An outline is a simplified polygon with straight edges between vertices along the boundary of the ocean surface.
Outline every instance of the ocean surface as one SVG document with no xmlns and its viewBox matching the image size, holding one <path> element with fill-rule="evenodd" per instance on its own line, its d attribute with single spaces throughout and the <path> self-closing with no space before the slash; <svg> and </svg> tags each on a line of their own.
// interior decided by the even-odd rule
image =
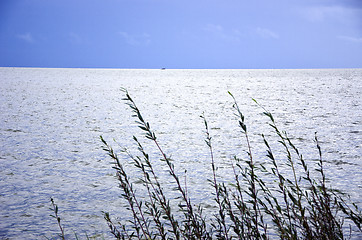
<svg viewBox="0 0 362 240">
<path fill-rule="evenodd" d="M 101 211 L 109 212 L 113 218 L 127 217 L 110 159 L 103 150 L 99 135 L 103 136 L 115 149 L 126 148 L 133 154 L 138 154 L 131 136 L 136 136 L 141 140 L 161 174 L 160 179 L 168 186 L 168 175 L 164 165 L 158 161 L 160 154 L 152 143 L 143 138 L 142 132 L 135 123 L 131 110 L 122 99 L 125 95 L 119 88 L 126 88 L 155 132 L 162 148 L 174 161 L 175 167 L 182 179 L 186 179 L 189 195 L 195 203 L 202 203 L 207 212 L 212 212 L 213 204 L 210 185 L 207 180 L 211 178 L 210 154 L 204 141 L 206 137 L 202 114 L 207 118 L 214 149 L 218 176 L 226 181 L 232 179 L 231 163 L 234 155 L 246 158 L 246 142 L 238 127 L 232 99 L 228 92 L 233 93 L 244 115 L 250 137 L 254 159 L 260 163 L 267 163 L 266 149 L 259 134 L 264 133 L 276 151 L 281 148 L 275 141 L 275 137 L 266 117 L 262 114 L 263 109 L 254 102 L 252 97 L 272 113 L 279 127 L 287 132 L 306 160 L 313 165 L 318 156 L 314 138 L 316 131 L 320 142 L 329 186 L 340 189 L 351 195 L 352 200 L 362 208 L 362 69 L 266 70 L 186 70 L 68 69 L 0 68 L 0 239 L 40 239 L 55 238 L 59 232 L 56 220 L 52 216 L 50 197 L 55 199 L 67 236 L 74 238 L 74 233 L 83 239 L 87 236 L 111 237 Z M 130 176 L 137 181 L 137 171 L 129 169 Z M 121 159 L 126 163 L 131 160 L 119 153 Z M 285 161 L 284 155 L 280 155 L 280 161 Z M 172 197 L 175 193 L 170 190 L 168 194 Z"/>
</svg>

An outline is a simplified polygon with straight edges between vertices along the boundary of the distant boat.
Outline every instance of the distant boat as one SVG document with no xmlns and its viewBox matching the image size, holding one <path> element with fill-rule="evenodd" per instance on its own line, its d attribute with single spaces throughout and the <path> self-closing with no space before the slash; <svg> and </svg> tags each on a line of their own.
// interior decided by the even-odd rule
<svg viewBox="0 0 362 240">
<path fill-rule="evenodd" d="M 167 68 L 161 68 L 161 70 L 165 70 Z"/>
</svg>

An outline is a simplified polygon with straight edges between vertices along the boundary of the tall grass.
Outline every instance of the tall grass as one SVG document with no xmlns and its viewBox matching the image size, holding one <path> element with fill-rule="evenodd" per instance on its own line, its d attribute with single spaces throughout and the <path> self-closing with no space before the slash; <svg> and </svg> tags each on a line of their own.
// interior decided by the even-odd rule
<svg viewBox="0 0 362 240">
<path fill-rule="evenodd" d="M 243 114 L 240 109 L 234 96 L 229 92 L 233 100 L 233 107 L 238 118 L 238 122 L 242 135 L 246 139 L 248 160 L 241 160 L 235 156 L 232 166 L 235 182 L 229 185 L 217 180 L 212 141 L 209 130 L 207 119 L 201 115 L 205 125 L 205 141 L 210 153 L 210 162 L 212 173 L 210 184 L 214 191 L 217 213 L 213 215 L 214 219 L 206 219 L 203 215 L 201 203 L 192 203 L 187 193 L 187 185 L 181 183 L 180 178 L 176 173 L 172 161 L 161 147 L 155 133 L 151 128 L 149 123 L 145 120 L 136 104 L 127 91 L 123 89 L 125 95 L 124 99 L 131 109 L 139 127 L 144 134 L 162 155 L 161 161 L 167 165 L 169 175 L 175 182 L 175 190 L 179 193 L 181 202 L 177 210 L 171 207 L 170 201 L 164 193 L 164 188 L 159 181 L 153 165 L 158 163 L 151 162 L 150 157 L 138 139 L 133 137 L 138 147 L 140 155 L 135 157 L 125 151 L 128 157 L 132 159 L 135 167 L 141 170 L 143 176 L 142 181 L 148 197 L 145 199 L 138 196 L 124 166 L 110 145 L 101 137 L 105 150 L 113 160 L 123 197 L 127 200 L 133 219 L 130 223 L 120 222 L 114 223 L 107 212 L 105 218 L 112 233 L 117 239 L 221 239 L 268 239 L 272 238 L 289 239 L 344 239 L 352 236 L 346 227 L 346 219 L 350 220 L 347 224 L 353 224 L 361 232 L 362 215 L 356 204 L 347 204 L 347 196 L 327 186 L 321 148 L 316 135 L 315 142 L 318 153 L 318 167 L 315 171 L 319 173 L 319 178 L 312 178 L 311 171 L 299 150 L 292 142 L 286 132 L 280 130 L 275 121 L 273 115 L 254 100 L 264 110 L 264 114 L 269 120 L 269 124 L 278 138 L 278 142 L 282 145 L 289 169 L 292 173 L 290 177 L 282 172 L 280 166 L 266 137 L 261 135 L 266 148 L 266 155 L 272 164 L 271 168 L 256 162 L 250 144 L 249 135 Z M 275 185 L 263 180 L 264 176 L 273 177 Z M 175 213 L 182 212 L 184 217 L 175 219 Z M 297 171 L 297 165 L 302 166 L 302 171 Z"/>
<path fill-rule="evenodd" d="M 141 179 L 135 179 L 129 174 L 130 170 L 104 138 L 100 137 L 105 151 L 111 157 L 121 192 L 121 196 L 126 200 L 128 206 L 121 211 L 128 211 L 130 217 L 127 221 L 122 218 L 118 221 L 108 213 L 104 213 L 104 217 L 109 227 L 111 234 L 117 239 L 305 239 L 347 239 L 353 237 L 352 227 L 361 236 L 362 213 L 356 204 L 350 203 L 348 196 L 329 187 L 326 182 L 326 175 L 321 147 L 316 134 L 315 144 L 318 155 L 317 169 L 311 169 L 299 150 L 293 143 L 286 132 L 281 130 L 270 112 L 254 100 L 262 110 L 278 140 L 276 144 L 282 146 L 284 158 L 276 155 L 266 136 L 260 135 L 266 150 L 266 156 L 269 161 L 265 164 L 255 159 L 245 118 L 238 105 L 234 96 L 229 92 L 233 102 L 232 106 L 238 119 L 237 123 L 240 129 L 241 135 L 246 141 L 247 159 L 241 159 L 235 156 L 230 167 L 232 171 L 234 181 L 228 184 L 217 176 L 217 167 L 214 160 L 213 142 L 206 117 L 202 114 L 201 118 L 204 123 L 205 140 L 206 146 L 209 150 L 211 173 L 209 180 L 213 193 L 216 212 L 211 216 L 206 216 L 203 212 L 203 207 L 201 203 L 193 202 L 188 194 L 187 181 L 182 182 L 183 176 L 177 174 L 172 160 L 161 146 L 157 137 L 149 122 L 145 120 L 137 105 L 126 90 L 122 89 L 125 95 L 123 99 L 130 108 L 138 126 L 150 144 L 159 152 L 162 157 L 159 162 L 154 160 L 146 151 L 140 140 L 134 136 L 133 140 L 138 148 L 138 155 L 134 156 L 125 149 L 120 152 L 132 161 L 133 167 L 141 173 Z M 177 198 L 169 198 L 165 191 L 170 191 L 169 186 L 161 183 L 159 179 L 161 173 L 156 171 L 155 166 L 160 164 L 166 165 L 170 181 L 175 185 L 171 190 L 178 194 Z M 141 181 L 143 191 L 136 191 L 135 183 Z M 281 167 L 286 160 L 287 169 Z"/>
</svg>

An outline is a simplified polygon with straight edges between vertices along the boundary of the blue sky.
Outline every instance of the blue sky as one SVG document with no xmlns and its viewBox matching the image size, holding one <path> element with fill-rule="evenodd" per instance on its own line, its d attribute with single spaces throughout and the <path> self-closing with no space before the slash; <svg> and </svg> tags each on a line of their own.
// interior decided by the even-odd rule
<svg viewBox="0 0 362 240">
<path fill-rule="evenodd" d="M 65 67 L 98 68 L 231 68 L 237 69 L 260 68 L 362 68 L 362 0 L 198 0 L 0 0 L 0 67 Z"/>
</svg>

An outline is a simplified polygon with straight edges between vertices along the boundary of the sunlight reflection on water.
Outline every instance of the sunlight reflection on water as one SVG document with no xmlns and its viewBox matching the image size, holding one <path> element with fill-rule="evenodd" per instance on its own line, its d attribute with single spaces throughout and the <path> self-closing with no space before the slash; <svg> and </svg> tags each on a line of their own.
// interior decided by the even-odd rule
<svg viewBox="0 0 362 240">
<path fill-rule="evenodd" d="M 260 132 L 272 138 L 266 119 L 251 98 L 255 98 L 273 113 L 280 127 L 286 130 L 307 159 L 316 159 L 317 151 L 313 142 L 314 132 L 318 132 L 326 162 L 327 174 L 333 187 L 347 190 L 355 202 L 362 199 L 362 174 L 361 167 L 362 127 L 361 89 L 362 69 L 316 70 L 158 70 L 44 69 L 0 68 L 0 123 L 0 150 L 0 238 L 29 239 L 54 236 L 58 231 L 56 223 L 50 216 L 50 197 L 54 198 L 59 207 L 64 226 L 72 237 L 73 231 L 81 235 L 86 232 L 90 235 L 98 233 L 108 236 L 108 229 L 100 211 L 107 211 L 116 216 L 121 216 L 119 192 L 109 158 L 102 150 L 99 135 L 103 135 L 109 143 L 114 137 L 120 145 L 133 149 L 132 135 L 140 136 L 129 109 L 122 101 L 121 87 L 127 88 L 156 133 L 162 146 L 175 161 L 177 171 L 182 174 L 187 170 L 188 189 L 193 199 L 203 202 L 205 206 L 213 204 L 207 181 L 211 172 L 208 151 L 204 142 L 204 126 L 199 116 L 204 112 L 208 120 L 215 149 L 219 175 L 231 179 L 230 161 L 234 155 L 245 156 L 245 143 L 238 129 L 232 108 L 232 100 L 226 91 L 232 92 L 239 102 L 252 136 L 253 151 L 259 161 L 266 161 L 264 147 L 261 143 Z M 151 144 L 145 148 L 155 154 L 154 161 L 160 156 Z M 156 166 L 166 173 L 160 179 L 166 182 L 167 172 L 161 164 Z"/>
</svg>

